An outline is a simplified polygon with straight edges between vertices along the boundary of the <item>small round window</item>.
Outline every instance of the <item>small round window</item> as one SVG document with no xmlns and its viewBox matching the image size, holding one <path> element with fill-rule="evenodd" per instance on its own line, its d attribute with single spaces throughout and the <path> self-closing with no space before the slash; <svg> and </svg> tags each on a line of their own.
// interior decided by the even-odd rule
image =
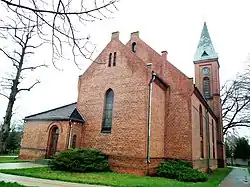
<svg viewBox="0 0 250 187">
<path fill-rule="evenodd" d="M 210 69 L 211 68 L 205 67 L 202 69 L 202 73 L 205 75 L 210 73 Z"/>
</svg>

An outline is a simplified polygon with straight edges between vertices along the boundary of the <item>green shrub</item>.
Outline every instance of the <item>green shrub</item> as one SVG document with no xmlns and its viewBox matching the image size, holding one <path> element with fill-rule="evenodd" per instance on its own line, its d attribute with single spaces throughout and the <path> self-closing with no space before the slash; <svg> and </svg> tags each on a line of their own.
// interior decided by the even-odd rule
<svg viewBox="0 0 250 187">
<path fill-rule="evenodd" d="M 26 187 L 23 185 L 19 184 L 15 182 L 11 183 L 13 182 L 8 182 L 0 181 L 0 186 L 3 187 Z"/>
<path fill-rule="evenodd" d="M 206 174 L 202 173 L 201 172 L 197 170 L 192 168 L 191 164 L 185 161 L 170 160 L 162 163 L 161 163 L 157 169 L 157 174 L 158 176 L 167 178 L 176 179 L 180 181 L 189 182 L 203 182 L 207 180 L 208 179 Z"/>
<path fill-rule="evenodd" d="M 71 149 L 60 152 L 58 155 L 57 153 L 48 164 L 51 169 L 54 170 L 58 170 L 76 172 L 94 172 L 109 171 L 108 163 L 108 159 L 106 155 L 101 152 L 97 150 L 89 149 Z"/>
<path fill-rule="evenodd" d="M 187 167 L 192 168 L 193 168 L 192 163 L 184 160 L 172 159 L 170 159 L 166 161 L 169 162 L 167 163 L 174 165 L 178 165 Z"/>
</svg>

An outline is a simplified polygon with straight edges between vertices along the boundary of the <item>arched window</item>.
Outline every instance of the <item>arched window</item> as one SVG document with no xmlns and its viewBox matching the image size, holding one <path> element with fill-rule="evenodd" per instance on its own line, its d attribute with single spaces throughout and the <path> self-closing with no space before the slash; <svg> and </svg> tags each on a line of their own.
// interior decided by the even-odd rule
<svg viewBox="0 0 250 187">
<path fill-rule="evenodd" d="M 213 157 L 215 160 L 215 136 L 214 138 L 215 135 L 214 130 L 215 132 L 214 121 L 213 119 L 212 121 L 212 137 L 213 151 Z"/>
<path fill-rule="evenodd" d="M 200 130 L 200 136 L 203 137 L 203 119 L 202 112 L 202 108 L 200 105 L 199 112 L 199 116 Z"/>
<path fill-rule="evenodd" d="M 204 77 L 203 80 L 203 92 L 204 96 L 206 99 L 211 97 L 210 88 L 210 79 L 208 77 Z"/>
<path fill-rule="evenodd" d="M 136 42 L 133 42 L 132 45 L 132 52 L 136 52 Z"/>
<path fill-rule="evenodd" d="M 204 158 L 204 152 L 203 137 L 203 119 L 202 108 L 200 104 L 199 111 L 199 118 L 200 132 L 201 141 L 200 142 L 200 146 L 201 158 Z"/>
<path fill-rule="evenodd" d="M 113 107 L 114 97 L 114 93 L 112 89 L 109 89 L 106 91 L 105 98 L 104 113 L 102 127 L 102 132 L 109 133 L 111 132 L 112 122 L 112 115 Z"/>
<path fill-rule="evenodd" d="M 109 57 L 108 67 L 111 67 L 112 56 L 112 52 L 111 54 L 110 52 Z"/>
<path fill-rule="evenodd" d="M 76 140 L 77 136 L 75 135 L 74 134 L 72 141 L 72 148 L 75 149 L 76 147 Z"/>
<path fill-rule="evenodd" d="M 116 52 L 114 52 L 113 62 L 113 66 L 116 66 Z"/>
</svg>

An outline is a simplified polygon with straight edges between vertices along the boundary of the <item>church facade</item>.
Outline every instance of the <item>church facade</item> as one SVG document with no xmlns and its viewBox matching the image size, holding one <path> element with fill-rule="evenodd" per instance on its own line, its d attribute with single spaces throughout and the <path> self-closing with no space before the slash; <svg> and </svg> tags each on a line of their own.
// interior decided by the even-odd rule
<svg viewBox="0 0 250 187">
<path fill-rule="evenodd" d="M 92 148 L 101 150 L 109 156 L 109 164 L 114 171 L 133 173 L 142 175 L 148 172 L 154 172 L 159 163 L 166 159 L 183 159 L 192 162 L 194 168 L 205 171 L 209 168 L 213 169 L 225 166 L 225 154 L 222 130 L 222 119 L 220 97 L 220 84 L 218 55 L 215 51 L 205 22 L 194 59 L 195 81 L 184 74 L 168 61 L 167 52 L 163 51 L 161 55 L 156 52 L 139 37 L 139 32 L 132 33 L 129 41 L 124 45 L 119 39 L 119 32 L 112 33 L 111 40 L 87 70 L 78 79 L 78 95 L 77 102 L 51 110 L 25 117 L 25 127 L 19 156 L 23 159 L 36 159 L 47 158 L 59 151 L 71 148 Z"/>
</svg>

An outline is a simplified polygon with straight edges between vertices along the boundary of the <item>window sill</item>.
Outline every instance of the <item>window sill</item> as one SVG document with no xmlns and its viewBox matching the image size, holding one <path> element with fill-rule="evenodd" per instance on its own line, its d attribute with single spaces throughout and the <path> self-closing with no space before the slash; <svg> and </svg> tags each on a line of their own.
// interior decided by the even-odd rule
<svg viewBox="0 0 250 187">
<path fill-rule="evenodd" d="M 111 131 L 107 131 L 103 130 L 103 131 L 100 132 L 106 134 L 111 134 Z"/>
<path fill-rule="evenodd" d="M 207 97 L 204 98 L 207 100 L 212 100 L 214 98 L 211 96 Z"/>
</svg>

